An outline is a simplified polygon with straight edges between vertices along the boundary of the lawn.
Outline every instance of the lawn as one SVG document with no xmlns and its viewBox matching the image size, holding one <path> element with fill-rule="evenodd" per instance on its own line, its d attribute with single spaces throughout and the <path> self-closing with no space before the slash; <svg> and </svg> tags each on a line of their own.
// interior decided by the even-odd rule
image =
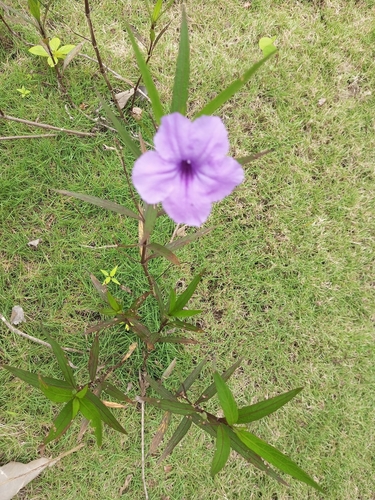
<svg viewBox="0 0 375 500">
<path fill-rule="evenodd" d="M 374 380 L 375 266 L 375 103 L 374 0 L 229 0 L 187 0 L 191 52 L 190 116 L 262 56 L 257 43 L 262 36 L 275 37 L 279 51 L 219 113 L 229 131 L 232 156 L 239 157 L 272 148 L 273 152 L 245 166 L 246 180 L 229 198 L 215 205 L 207 224 L 216 228 L 207 236 L 178 251 L 181 267 L 172 267 L 163 259 L 153 259 L 151 271 L 157 276 L 164 273 L 163 294 L 172 286 L 181 289 L 203 268 L 207 270 L 194 298 L 194 307 L 204 310 L 197 320 L 205 333 L 194 333 L 198 346 L 159 346 L 149 355 L 148 370 L 157 379 L 175 357 L 178 364 L 166 384 L 173 389 L 205 355 L 210 360 L 196 385 L 197 394 L 216 367 L 224 370 L 241 357 L 245 358 L 229 384 L 240 404 L 250 404 L 301 386 L 305 390 L 278 412 L 252 425 L 253 432 L 291 457 L 323 487 L 329 500 L 369 500 L 375 498 Z M 0 22 L 0 108 L 6 115 L 97 134 L 90 138 L 63 134 L 43 139 L 0 141 L 0 313 L 9 318 L 13 304 L 22 305 L 27 321 L 18 327 L 39 339 L 47 332 L 63 345 L 84 350 L 91 346 L 91 339 L 82 333 L 99 319 L 100 299 L 91 285 L 90 272 L 102 280 L 101 269 L 110 270 L 118 265 L 117 277 L 124 290 L 111 283 L 111 290 L 129 303 L 146 289 L 147 281 L 131 259 L 139 249 L 121 250 L 107 246 L 133 243 L 139 229 L 133 220 L 57 194 L 53 188 L 82 192 L 131 206 L 123 169 L 115 150 L 115 133 L 99 128 L 67 103 L 46 60 L 29 54 L 25 42 L 37 45 L 38 35 L 23 19 L 12 12 L 6 17 L 22 39 L 13 38 Z M 146 458 L 146 479 L 150 499 L 165 500 L 225 499 L 314 500 L 324 496 L 291 478 L 289 489 L 275 482 L 233 453 L 225 469 L 212 480 L 209 475 L 214 446 L 210 437 L 194 427 L 164 464 L 157 465 L 158 456 Z M 83 449 L 65 458 L 31 483 L 15 498 L 32 500 L 117 499 L 128 475 L 132 476 L 123 498 L 142 499 L 140 409 L 130 406 L 112 411 L 128 432 L 125 437 L 105 427 L 103 448 L 97 448 L 92 431 L 85 433 Z M 26 462 L 38 458 L 38 448 L 59 408 L 37 391 L 0 369 L 0 466 L 12 460 Z M 134 83 L 139 75 L 123 20 L 128 20 L 147 39 L 149 24 L 144 1 L 92 0 L 92 19 L 105 64 Z M 73 102 L 92 118 L 97 117 L 99 91 L 110 102 L 109 93 L 94 62 L 78 57 L 68 66 L 63 79 Z M 15 335 L 0 323 L 0 359 L 6 364 L 60 378 L 59 370 L 48 349 Z M 149 63 L 163 103 L 170 103 L 178 44 L 181 4 L 176 1 L 160 25 L 172 21 Z M 76 44 L 89 35 L 82 2 L 59 1 L 52 5 L 47 28 L 65 44 Z M 114 364 L 126 353 L 136 337 L 119 326 L 100 333 L 100 362 Z M 138 370 L 142 357 L 140 346 L 112 380 L 133 399 L 138 395 Z M 46 456 L 55 456 L 77 445 L 78 422 L 58 442 L 46 446 Z M 45 132 L 17 123 L 0 119 L 0 137 Z M 147 405 L 145 419 L 147 448 L 163 414 Z M 175 226 L 164 216 L 158 220 L 156 241 L 169 242 Z M 78 380 L 85 380 L 88 355 L 71 354 Z M 136 101 L 143 110 L 145 138 L 150 143 L 153 133 L 146 100 Z M 147 301 L 142 311 L 149 328 L 157 326 L 158 317 Z M 109 76 L 116 91 L 128 90 L 129 86 Z M 25 15 L 25 1 L 12 0 L 12 7 Z M 81 51 L 94 58 L 94 51 L 87 41 Z M 134 158 L 125 150 L 125 163 L 130 169 Z M 139 124 L 132 119 L 128 129 L 136 134 Z M 30 89 L 30 96 L 23 98 L 16 88 Z M 42 239 L 36 249 L 28 246 L 29 240 Z"/>
</svg>

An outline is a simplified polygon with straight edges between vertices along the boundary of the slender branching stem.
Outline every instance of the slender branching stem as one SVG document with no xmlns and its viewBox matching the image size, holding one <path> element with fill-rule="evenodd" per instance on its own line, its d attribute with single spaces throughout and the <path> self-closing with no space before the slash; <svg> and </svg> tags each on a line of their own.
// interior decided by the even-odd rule
<svg viewBox="0 0 375 500">
<path fill-rule="evenodd" d="M 122 119 L 125 120 L 123 112 L 116 98 L 114 90 L 109 80 L 107 75 L 106 68 L 103 64 L 100 52 L 97 43 L 90 14 L 90 9 L 89 0 L 84 0 L 85 8 L 85 13 L 90 33 L 92 46 L 95 52 L 100 71 L 112 96 L 112 98 Z"/>
</svg>

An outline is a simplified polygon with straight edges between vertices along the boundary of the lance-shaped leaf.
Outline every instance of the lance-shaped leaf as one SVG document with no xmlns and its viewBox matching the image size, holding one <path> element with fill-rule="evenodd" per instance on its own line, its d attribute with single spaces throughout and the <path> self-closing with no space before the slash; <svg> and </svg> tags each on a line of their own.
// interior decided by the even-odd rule
<svg viewBox="0 0 375 500">
<path fill-rule="evenodd" d="M 249 432 L 241 429 L 236 429 L 236 433 L 241 440 L 246 446 L 271 464 L 277 467 L 282 471 L 322 492 L 324 491 L 315 481 L 300 468 L 288 457 L 272 446 Z"/>
<path fill-rule="evenodd" d="M 93 428 L 97 443 L 99 447 L 102 445 L 102 421 L 101 416 L 96 405 L 91 401 L 85 397 L 80 400 L 80 411 L 85 418 L 90 421 Z"/>
<path fill-rule="evenodd" d="M 196 114 L 195 117 L 196 118 L 203 115 L 211 115 L 220 107 L 226 102 L 234 96 L 249 80 L 255 73 L 277 50 L 275 47 L 274 52 L 270 53 L 265 57 L 256 63 L 248 70 L 238 79 L 233 82 L 223 91 L 219 94 Z"/>
<path fill-rule="evenodd" d="M 162 7 L 162 0 L 157 0 L 157 1 L 152 12 L 152 16 L 151 16 L 153 24 L 154 23 L 156 23 L 160 16 Z"/>
<path fill-rule="evenodd" d="M 190 415 L 196 412 L 195 408 L 188 403 L 184 403 L 177 401 L 172 401 L 165 399 L 161 399 L 161 400 L 153 398 L 143 397 L 142 400 L 148 403 L 153 406 L 161 409 L 165 411 L 170 411 L 171 413 L 183 415 Z"/>
<path fill-rule="evenodd" d="M 178 112 L 183 115 L 185 115 L 187 106 L 189 81 L 190 68 L 189 55 L 189 43 L 188 28 L 185 9 L 183 7 L 182 14 L 182 18 L 180 32 L 179 50 L 177 59 L 176 70 L 174 81 L 173 94 L 171 108 L 171 112 Z"/>
<path fill-rule="evenodd" d="M 165 313 L 165 307 L 162 294 L 160 289 L 156 281 L 153 277 L 151 277 L 153 285 L 154 290 L 158 304 L 161 318 L 163 318 Z"/>
<path fill-rule="evenodd" d="M 191 310 L 183 309 L 181 310 L 175 310 L 170 313 L 170 316 L 180 318 L 185 318 L 194 316 L 199 314 L 203 311 L 201 310 Z"/>
<path fill-rule="evenodd" d="M 171 454 L 173 450 L 188 432 L 192 424 L 192 420 L 188 417 L 184 417 L 180 423 L 176 430 L 170 439 L 163 453 L 157 462 L 159 463 L 164 460 L 167 456 Z"/>
<path fill-rule="evenodd" d="M 39 374 L 39 388 L 43 393 L 50 401 L 59 403 L 64 402 L 68 402 L 74 398 L 75 392 L 70 387 L 70 389 L 59 387 L 53 386 L 49 386 L 43 378 Z"/>
<path fill-rule="evenodd" d="M 170 401 L 178 401 L 178 400 L 175 395 L 174 395 L 164 387 L 161 383 L 156 381 L 146 374 L 145 376 L 145 380 L 146 380 L 153 390 L 162 396 L 162 398 L 167 399 Z"/>
<path fill-rule="evenodd" d="M 148 343 L 152 341 L 152 334 L 148 328 L 140 322 L 134 318 L 133 317 L 129 317 L 128 319 L 132 329 L 143 342 Z"/>
<path fill-rule="evenodd" d="M 63 195 L 73 197 L 82 201 L 87 202 L 91 204 L 120 214 L 125 215 L 138 220 L 141 219 L 139 215 L 127 208 L 114 202 L 108 201 L 94 196 L 63 190 L 53 190 L 56 192 Z"/>
<path fill-rule="evenodd" d="M 167 247 L 157 243 L 151 243 L 147 245 L 147 248 L 154 252 L 148 259 L 149 260 L 156 257 L 161 256 L 165 258 L 172 263 L 176 265 L 180 265 L 180 262 L 176 255 L 170 250 Z"/>
<path fill-rule="evenodd" d="M 134 402 L 120 390 L 117 388 L 112 384 L 106 381 L 102 385 L 103 390 L 109 395 L 114 398 L 124 402 L 130 403 Z"/>
<path fill-rule="evenodd" d="M 72 421 L 75 418 L 78 413 L 80 406 L 80 399 L 76 397 L 72 401 Z"/>
<path fill-rule="evenodd" d="M 166 247 L 170 249 L 171 250 L 175 250 L 184 246 L 211 232 L 214 228 L 215 227 L 208 227 L 210 228 L 201 229 L 192 234 L 183 237 L 172 242 L 167 244 Z"/>
<path fill-rule="evenodd" d="M 274 471 L 267 466 L 258 455 L 251 450 L 247 448 L 243 442 L 239 438 L 232 430 L 229 426 L 226 430 L 230 438 L 231 444 L 231 448 L 239 453 L 243 458 L 256 467 L 261 470 L 281 484 L 288 486 L 288 484 Z M 194 413 L 191 418 L 196 425 L 209 434 L 215 438 L 217 433 L 216 430 L 218 426 L 210 424 L 207 420 L 202 420 L 200 416 Z"/>
<path fill-rule="evenodd" d="M 237 424 L 249 423 L 260 419 L 274 412 L 287 403 L 299 393 L 303 388 L 298 388 L 280 395 L 260 402 L 246 407 L 239 408 L 238 413 L 238 417 Z"/>
<path fill-rule="evenodd" d="M 38 375 L 25 370 L 9 366 L 10 365 L 0 365 L 5 369 L 11 373 L 15 376 L 36 388 L 40 390 L 39 379 Z M 59 387 L 67 389 L 73 389 L 66 381 L 55 379 L 48 377 L 43 377 L 44 381 L 50 386 Z"/>
<path fill-rule="evenodd" d="M 58 343 L 47 334 L 45 335 L 52 348 L 64 377 L 68 384 L 70 384 L 72 388 L 76 388 L 76 383 L 74 378 L 73 371 L 69 364 L 68 360 L 64 352 Z"/>
<path fill-rule="evenodd" d="M 192 296 L 198 285 L 203 275 L 203 271 L 194 277 L 186 289 L 177 299 L 173 307 L 169 309 L 169 314 L 173 313 L 176 311 L 181 311 L 188 302 Z"/>
<path fill-rule="evenodd" d="M 150 71 L 144 58 L 140 50 L 128 23 L 126 23 L 126 28 L 137 60 L 138 66 L 142 75 L 143 81 L 148 93 L 148 95 L 151 101 L 156 122 L 160 124 L 161 117 L 164 115 L 163 109 L 158 92 L 152 79 Z"/>
<path fill-rule="evenodd" d="M 81 390 L 76 393 L 76 398 L 80 399 L 84 398 L 88 390 L 88 385 L 85 385 Z"/>
<path fill-rule="evenodd" d="M 147 241 L 148 237 L 149 238 L 153 231 L 158 214 L 158 212 L 155 205 L 145 203 L 144 216 L 143 232 L 141 240 L 141 244 Z"/>
<path fill-rule="evenodd" d="M 125 430 L 99 398 L 90 391 L 88 391 L 84 398 L 90 401 L 94 404 L 99 412 L 100 417 L 102 421 L 115 430 L 122 433 L 127 434 Z"/>
<path fill-rule="evenodd" d="M 116 314 L 120 313 L 122 310 L 122 306 L 112 294 L 108 291 L 107 292 L 107 299 L 110 306 Z"/>
<path fill-rule="evenodd" d="M 88 366 L 90 381 L 92 381 L 95 379 L 97 370 L 99 353 L 99 337 L 98 333 L 97 333 L 94 339 L 90 350 Z"/>
<path fill-rule="evenodd" d="M 182 383 L 176 392 L 176 395 L 182 395 L 186 393 L 190 388 L 195 381 L 199 376 L 203 368 L 207 362 L 207 358 L 204 358 L 192 371 L 186 378 Z"/>
<path fill-rule="evenodd" d="M 108 320 L 100 322 L 97 324 L 93 325 L 84 331 L 87 336 L 88 334 L 96 332 L 112 326 L 117 325 L 124 321 L 125 317 L 124 319 L 121 314 L 120 316 L 109 320 Z"/>
<path fill-rule="evenodd" d="M 230 439 L 226 431 L 225 425 L 220 424 L 217 429 L 216 440 L 216 447 L 211 467 L 211 476 L 214 477 L 225 465 L 229 457 L 230 451 Z"/>
<path fill-rule="evenodd" d="M 28 0 L 28 4 L 31 15 L 40 23 L 40 1 L 38 0 Z"/>
<path fill-rule="evenodd" d="M 227 423 L 231 426 L 237 422 L 238 418 L 238 409 L 237 404 L 231 391 L 227 385 L 218 372 L 213 372 L 214 380 L 220 404 L 225 416 Z"/>
<path fill-rule="evenodd" d="M 171 287 L 168 303 L 168 308 L 169 314 L 174 309 L 176 302 L 177 299 L 175 290 L 172 288 Z"/>
<path fill-rule="evenodd" d="M 73 419 L 73 402 L 71 399 L 64 407 L 55 419 L 53 423 L 53 426 L 47 436 L 44 440 L 44 444 L 47 444 L 53 440 L 57 439 L 63 434 L 67 431 L 70 426 Z"/>
<path fill-rule="evenodd" d="M 104 101 L 103 99 L 100 99 L 103 107 L 105 111 L 107 117 L 111 122 L 114 127 L 117 131 L 120 137 L 124 143 L 132 153 L 136 159 L 141 155 L 141 151 L 137 143 L 135 142 L 127 131 L 124 124 L 117 118 L 110 108 Z M 139 219 L 139 216 L 136 217 Z"/>
<path fill-rule="evenodd" d="M 203 330 L 195 325 L 181 321 L 176 318 L 174 321 L 170 322 L 167 323 L 164 328 L 178 328 L 184 330 L 198 332 L 202 334 Z"/>
<path fill-rule="evenodd" d="M 210 399 L 215 395 L 217 391 L 215 382 L 214 382 L 204 391 L 196 402 L 196 404 L 198 404 L 204 401 L 206 401 Z M 224 372 L 221 375 L 222 379 L 226 382 L 238 367 L 242 361 L 242 358 L 240 358 L 229 368 Z"/>
<path fill-rule="evenodd" d="M 169 424 L 171 420 L 171 412 L 167 411 L 165 413 L 151 442 L 149 450 L 149 454 L 152 455 L 157 451 L 157 449 L 161 443 L 167 430 L 168 430 Z"/>
<path fill-rule="evenodd" d="M 100 282 L 94 275 L 90 273 L 90 278 L 94 287 L 98 292 L 101 298 L 107 302 L 108 302 L 107 295 L 107 287 Z"/>
</svg>

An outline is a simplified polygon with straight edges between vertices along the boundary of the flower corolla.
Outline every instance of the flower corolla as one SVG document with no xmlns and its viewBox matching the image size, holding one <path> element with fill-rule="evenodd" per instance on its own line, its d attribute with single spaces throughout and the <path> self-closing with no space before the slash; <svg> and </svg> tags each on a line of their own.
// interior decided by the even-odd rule
<svg viewBox="0 0 375 500">
<path fill-rule="evenodd" d="M 202 116 L 193 121 L 176 112 L 162 117 L 161 124 L 154 138 L 155 150 L 147 152 L 140 156 L 135 163 L 132 175 L 133 184 L 143 200 L 150 204 L 162 203 L 163 208 L 174 222 L 195 226 L 201 226 L 209 216 L 213 203 L 222 199 L 231 193 L 235 187 L 243 181 L 244 173 L 240 164 L 232 158 L 227 156 L 229 149 L 228 135 L 225 126 L 219 117 L 211 116 Z"/>
</svg>

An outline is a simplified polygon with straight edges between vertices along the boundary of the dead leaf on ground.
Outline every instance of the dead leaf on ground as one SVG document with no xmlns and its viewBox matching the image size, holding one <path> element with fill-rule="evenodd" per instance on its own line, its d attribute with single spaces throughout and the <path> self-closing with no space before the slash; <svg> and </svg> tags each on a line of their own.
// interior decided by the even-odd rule
<svg viewBox="0 0 375 500">
<path fill-rule="evenodd" d="M 126 408 L 126 405 L 121 404 L 119 403 L 113 402 L 102 400 L 102 402 L 106 407 L 113 408 Z"/>
<path fill-rule="evenodd" d="M 173 467 L 170 465 L 166 465 L 168 466 L 164 466 L 164 471 L 167 475 L 168 474 L 172 471 Z"/>
<path fill-rule="evenodd" d="M 42 241 L 39 237 L 38 239 L 32 240 L 27 243 L 29 247 L 33 248 L 37 248 L 38 246 Z"/>
<path fill-rule="evenodd" d="M 132 87 L 132 89 L 115 94 L 115 98 L 120 108 L 123 109 L 129 100 L 134 94 L 134 90 Z"/>
<path fill-rule="evenodd" d="M 142 114 L 143 110 L 141 108 L 137 107 L 133 107 L 132 112 L 131 111 L 132 116 L 135 120 L 140 121 L 142 117 Z"/>
<path fill-rule="evenodd" d="M 85 43 L 85 40 L 84 40 L 81 42 L 72 49 L 67 55 L 64 60 L 62 70 L 63 72 L 77 54 L 80 52 L 82 48 Z"/>
<path fill-rule="evenodd" d="M 10 462 L 0 468 L 0 496 L 1 500 L 11 500 L 19 491 L 22 488 L 36 477 L 48 466 L 54 464 L 48 459 L 43 457 L 25 464 L 18 462 Z"/>
<path fill-rule="evenodd" d="M 128 490 L 130 483 L 134 475 L 130 474 L 126 477 L 124 485 L 120 488 L 119 493 L 120 496 Z"/>
<path fill-rule="evenodd" d="M 320 107 L 324 105 L 326 103 L 327 99 L 325 98 L 320 98 L 318 101 L 318 106 L 320 106 Z"/>
<path fill-rule="evenodd" d="M 25 318 L 23 309 L 21 306 L 17 305 L 15 305 L 12 309 L 12 311 L 10 321 L 11 324 L 17 325 L 23 322 L 25 322 Z"/>
</svg>

